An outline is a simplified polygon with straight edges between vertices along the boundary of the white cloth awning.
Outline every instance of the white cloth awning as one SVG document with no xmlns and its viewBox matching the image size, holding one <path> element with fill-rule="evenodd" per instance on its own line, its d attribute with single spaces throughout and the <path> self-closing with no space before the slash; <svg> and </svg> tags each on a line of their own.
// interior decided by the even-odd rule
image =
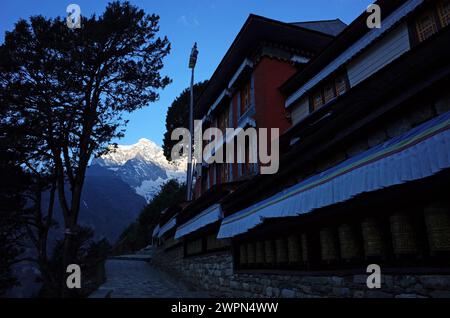
<svg viewBox="0 0 450 318">
<path fill-rule="evenodd" d="M 153 238 L 157 237 L 157 236 L 159 232 L 160 228 L 159 223 L 154 229 L 152 235 Z"/>
<path fill-rule="evenodd" d="M 175 236 L 175 240 L 200 229 L 206 226 L 222 219 L 223 217 L 221 206 L 220 204 L 216 204 L 211 206 L 182 225 L 178 227 Z"/>
<path fill-rule="evenodd" d="M 162 226 L 161 227 L 158 234 L 158 238 L 160 238 L 167 232 L 172 229 L 176 226 L 176 219 L 177 215 L 176 215 L 173 217 L 166 223 Z"/>
<path fill-rule="evenodd" d="M 359 194 L 377 190 L 430 176 L 446 168 L 450 168 L 450 111 L 380 145 L 353 157 L 332 168 L 305 180 L 224 219 L 219 230 L 218 238 L 228 238 L 244 233 L 262 223 L 265 218 L 277 218 L 295 216 L 309 212 L 315 209 L 346 201 Z"/>
</svg>

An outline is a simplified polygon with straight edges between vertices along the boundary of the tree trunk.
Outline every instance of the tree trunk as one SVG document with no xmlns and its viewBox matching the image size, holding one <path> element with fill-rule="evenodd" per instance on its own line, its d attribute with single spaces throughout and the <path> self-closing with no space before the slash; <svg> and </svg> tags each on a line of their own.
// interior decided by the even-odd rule
<svg viewBox="0 0 450 318">
<path fill-rule="evenodd" d="M 74 237 L 76 234 L 76 223 L 70 222 L 70 225 L 66 224 L 63 246 L 62 265 L 61 296 L 64 298 L 70 297 L 71 292 L 67 287 L 66 281 L 67 277 L 66 269 L 70 264 L 74 264 L 75 260 L 75 252 L 73 246 L 74 241 Z"/>
<path fill-rule="evenodd" d="M 71 295 L 71 291 L 67 289 L 66 281 L 67 275 L 66 271 L 67 267 L 71 264 L 75 264 L 76 260 L 76 251 L 73 245 L 74 239 L 77 234 L 78 217 L 82 192 L 83 185 L 84 181 L 84 172 L 82 180 L 77 180 L 72 190 L 71 207 L 69 216 L 67 220 L 65 220 L 65 226 L 66 226 L 64 239 L 63 250 L 63 259 L 62 292 L 61 294 L 63 298 L 67 298 Z"/>
</svg>

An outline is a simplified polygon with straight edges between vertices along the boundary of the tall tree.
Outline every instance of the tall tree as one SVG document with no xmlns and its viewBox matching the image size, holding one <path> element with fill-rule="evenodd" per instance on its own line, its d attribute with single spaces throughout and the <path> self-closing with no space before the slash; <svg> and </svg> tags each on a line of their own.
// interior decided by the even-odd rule
<svg viewBox="0 0 450 318">
<path fill-rule="evenodd" d="M 189 119 L 190 88 L 186 88 L 172 103 L 169 107 L 166 116 L 166 131 L 164 135 L 163 142 L 163 149 L 165 157 L 170 161 L 172 160 L 171 156 L 171 152 L 173 147 L 179 140 L 171 140 L 171 135 L 173 130 L 180 127 L 189 128 L 188 117 Z M 198 83 L 194 85 L 194 101 L 198 99 L 203 92 L 207 85 L 208 81 L 204 81 Z M 194 118 L 196 118 L 195 115 L 195 108 L 194 111 Z"/>
<path fill-rule="evenodd" d="M 0 46 L 0 101 L 8 110 L 7 118 L 15 118 L 12 123 L 26 123 L 29 128 L 28 135 L 36 140 L 36 156 L 40 161 L 39 168 L 47 166 L 54 170 L 56 181 L 56 191 L 64 216 L 64 227 L 63 270 L 75 257 L 76 252 L 72 245 L 72 238 L 76 235 L 82 190 L 87 166 L 92 156 L 107 150 L 106 146 L 112 139 L 123 136 L 123 128 L 126 122 L 123 118 L 124 113 L 131 112 L 159 99 L 158 91 L 170 83 L 170 79 L 161 75 L 163 60 L 170 50 L 170 44 L 167 38 L 159 38 L 159 16 L 148 14 L 127 2 L 114 2 L 109 4 L 102 15 L 82 19 L 80 29 L 69 29 L 63 18 L 47 19 L 41 16 L 30 17 L 30 21 L 20 20 L 12 31 L 6 33 L 4 44 Z"/>
<path fill-rule="evenodd" d="M 2 177 L 0 179 L 0 270 L 0 296 L 10 288 L 18 283 L 12 272 L 12 266 L 18 262 L 20 256 L 23 251 L 21 242 L 25 234 L 24 227 L 24 209 L 25 201 L 22 193 L 25 183 L 27 183 L 27 178 L 20 167 L 14 165 L 18 160 L 17 153 L 8 151 L 4 144 L 4 138 L 0 138 L 0 174 Z"/>
<path fill-rule="evenodd" d="M 11 266 L 23 261 L 33 262 L 39 266 L 42 280 L 48 290 L 58 288 L 53 273 L 49 267 L 47 250 L 49 229 L 55 224 L 53 220 L 53 210 L 56 187 L 56 182 L 53 163 L 40 160 L 41 156 L 39 152 L 40 144 L 37 139 L 28 134 L 34 128 L 29 126 L 28 122 L 15 115 L 14 111 L 3 106 L 0 110 L 0 170 L 2 176 L 0 190 L 0 201 L 2 205 L 0 221 L 0 249 L 1 259 L 0 274 L 2 282 L 13 282 L 17 280 L 11 274 Z M 49 192 L 48 208 L 44 213 L 42 196 L 44 190 Z M 22 254 L 30 245 L 35 248 L 34 253 Z M 1 284 L 6 289 L 12 285 Z M 4 104 L 0 99 L 0 104 Z"/>
</svg>

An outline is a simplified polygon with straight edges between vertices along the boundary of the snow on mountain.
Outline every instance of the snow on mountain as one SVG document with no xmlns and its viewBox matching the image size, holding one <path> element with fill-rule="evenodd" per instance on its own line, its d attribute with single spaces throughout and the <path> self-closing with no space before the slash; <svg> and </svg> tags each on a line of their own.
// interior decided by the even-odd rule
<svg viewBox="0 0 450 318">
<path fill-rule="evenodd" d="M 184 183 L 186 176 L 187 159 L 181 159 L 170 163 L 165 157 L 162 148 L 148 139 L 142 138 L 136 144 L 130 145 L 119 145 L 116 150 L 113 150 L 106 154 L 93 160 L 91 166 L 100 166 L 107 169 L 116 176 L 118 176 L 135 190 L 137 194 L 145 198 L 147 202 L 151 200 L 164 184 L 172 178 Z"/>
</svg>

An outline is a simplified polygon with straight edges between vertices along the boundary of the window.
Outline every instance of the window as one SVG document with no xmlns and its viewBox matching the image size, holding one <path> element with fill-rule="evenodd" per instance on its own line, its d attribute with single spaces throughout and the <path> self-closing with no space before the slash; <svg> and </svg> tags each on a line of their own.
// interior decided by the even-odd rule
<svg viewBox="0 0 450 318">
<path fill-rule="evenodd" d="M 319 108 L 324 104 L 322 96 L 322 90 L 318 91 L 313 95 L 312 102 L 313 106 L 313 110 L 315 110 Z"/>
<path fill-rule="evenodd" d="M 450 0 L 444 0 L 439 2 L 437 8 L 440 21 L 442 27 L 445 27 L 449 25 L 450 21 Z"/>
<path fill-rule="evenodd" d="M 229 108 L 227 107 L 219 114 L 218 119 L 218 126 L 217 128 L 221 130 L 224 135 L 226 131 L 226 128 L 229 128 Z"/>
<path fill-rule="evenodd" d="M 421 42 L 425 40 L 437 32 L 437 26 L 435 18 L 432 11 L 427 11 L 418 18 L 415 23 L 418 38 L 420 42 Z"/>
<path fill-rule="evenodd" d="M 324 91 L 324 97 L 325 103 L 329 103 L 328 102 L 336 97 L 336 94 L 334 82 L 333 82 L 326 84 Z"/>
<path fill-rule="evenodd" d="M 414 27 L 417 39 L 419 43 L 429 38 L 436 33 L 441 29 L 448 26 L 450 22 L 450 0 L 441 0 L 434 6 L 429 7 L 418 15 L 413 22 Z"/>
<path fill-rule="evenodd" d="M 257 151 L 248 140 L 246 140 L 245 147 L 244 151 L 243 149 L 243 154 L 242 163 L 238 163 L 238 177 L 242 177 L 249 176 L 256 174 L 259 172 L 259 163 L 257 162 L 251 162 L 251 155 L 253 151 L 253 161 L 257 160 Z"/>
<path fill-rule="evenodd" d="M 333 77 L 320 86 L 318 88 L 311 98 L 312 110 L 316 110 L 322 106 L 326 104 L 337 97 L 343 94 L 348 90 L 348 86 L 347 81 L 345 75 L 340 75 L 336 77 Z"/>
<path fill-rule="evenodd" d="M 229 106 L 228 111 L 229 115 L 228 122 L 230 126 L 230 128 L 234 128 L 234 124 L 233 109 L 233 101 L 231 101 Z"/>
<path fill-rule="evenodd" d="M 240 110 L 240 116 L 241 116 L 249 109 L 251 102 L 251 86 L 250 82 L 248 82 L 241 91 L 240 96 L 240 103 L 241 101 Z"/>
<path fill-rule="evenodd" d="M 347 82 L 345 76 L 338 76 L 340 77 L 336 78 L 335 83 L 337 96 L 339 96 L 345 93 L 348 89 Z"/>
</svg>

